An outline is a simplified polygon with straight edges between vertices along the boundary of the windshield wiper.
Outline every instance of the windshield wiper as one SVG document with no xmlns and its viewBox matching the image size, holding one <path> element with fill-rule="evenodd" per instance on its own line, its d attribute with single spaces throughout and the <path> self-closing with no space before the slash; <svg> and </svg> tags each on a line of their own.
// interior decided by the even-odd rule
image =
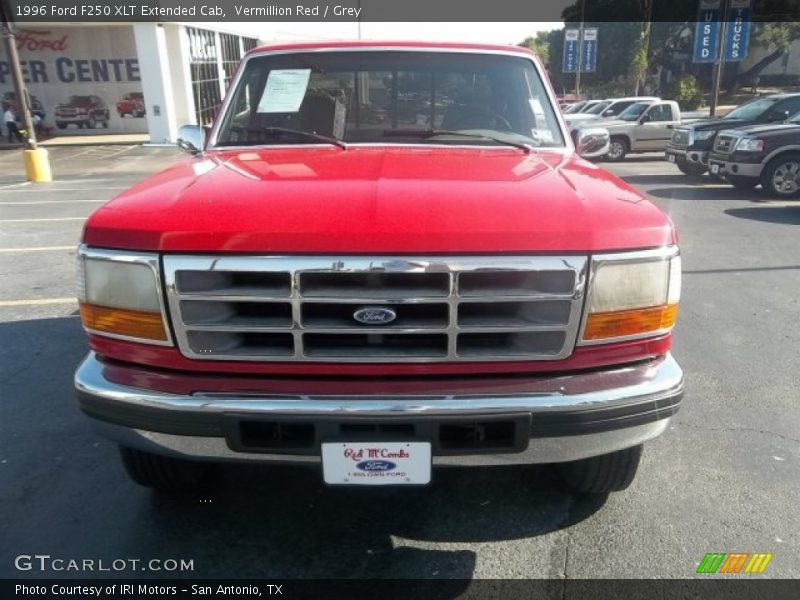
<svg viewBox="0 0 800 600">
<path fill-rule="evenodd" d="M 399 137 L 410 136 L 419 137 L 426 139 L 437 136 L 448 135 L 467 137 L 489 140 L 497 143 L 514 147 L 524 150 L 526 153 L 530 153 L 534 148 L 533 144 L 513 141 L 482 133 L 472 133 L 463 131 L 436 129 L 414 130 L 393 129 L 391 130 L 385 130 L 383 136 L 395 136 Z"/>
<path fill-rule="evenodd" d="M 348 146 L 342 141 L 334 137 L 324 135 L 313 132 L 280 127 L 268 126 L 270 127 L 256 128 L 251 128 L 250 131 L 259 132 L 276 133 L 280 133 L 300 136 L 309 139 L 327 143 L 340 147 L 344 150 L 348 150 Z"/>
</svg>

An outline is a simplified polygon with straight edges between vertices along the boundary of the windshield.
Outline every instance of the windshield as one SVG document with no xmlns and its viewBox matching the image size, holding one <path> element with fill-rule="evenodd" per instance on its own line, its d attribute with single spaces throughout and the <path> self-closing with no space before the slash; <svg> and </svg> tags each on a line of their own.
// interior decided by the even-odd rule
<svg viewBox="0 0 800 600">
<path fill-rule="evenodd" d="M 533 64 L 526 58 L 486 54 L 364 51 L 360 52 L 325 52 L 280 54 L 254 57 L 248 60 L 219 128 L 216 145 L 225 146 L 317 143 L 309 135 L 289 134 L 286 130 L 326 136 L 348 143 L 445 143 L 479 145 L 497 145 L 499 140 L 535 146 L 563 147 L 564 143 L 553 108 Z M 482 133 L 497 139 L 481 138 L 429 133 L 437 130 Z"/>
<path fill-rule="evenodd" d="M 565 114 L 570 114 L 579 112 L 587 103 L 586 101 L 581 101 L 567 107 L 564 111 Z"/>
<path fill-rule="evenodd" d="M 723 117 L 725 119 L 733 119 L 752 120 L 756 119 L 764 112 L 779 101 L 775 98 L 761 98 L 746 103 L 734 109 Z"/>
<path fill-rule="evenodd" d="M 602 113 L 611 103 L 611 101 L 601 101 L 594 106 L 590 109 L 584 112 L 597 115 Z"/>
<path fill-rule="evenodd" d="M 87 104 L 91 102 L 90 96 L 70 96 L 67 103 L 70 104 Z"/>
<path fill-rule="evenodd" d="M 621 120 L 630 121 L 634 121 L 638 119 L 647 109 L 650 105 L 646 103 L 636 103 L 631 105 L 624 110 L 619 114 L 617 118 Z"/>
</svg>

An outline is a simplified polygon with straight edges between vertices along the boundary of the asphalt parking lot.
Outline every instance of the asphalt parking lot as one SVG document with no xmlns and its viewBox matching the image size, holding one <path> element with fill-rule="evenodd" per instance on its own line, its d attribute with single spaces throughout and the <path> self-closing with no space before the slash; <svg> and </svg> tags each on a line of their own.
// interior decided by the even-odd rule
<svg viewBox="0 0 800 600">
<path fill-rule="evenodd" d="M 74 253 L 84 218 L 106 199 L 178 157 L 174 149 L 108 146 L 51 149 L 54 184 L 23 184 L 19 151 L 0 152 L 0 533 L 0 577 L 81 576 L 74 573 L 18 572 L 13 559 L 20 554 L 46 554 L 67 559 L 168 558 L 193 560 L 193 572 L 168 574 L 188 577 L 297 578 L 385 577 L 496 578 L 689 578 L 706 552 L 769 552 L 775 554 L 763 577 L 800 578 L 800 252 L 800 202 L 767 201 L 758 191 L 745 192 L 708 181 L 690 181 L 657 154 L 606 166 L 646 193 L 671 216 L 680 231 L 684 269 L 684 289 L 674 352 L 686 373 L 688 393 L 668 433 L 647 445 L 638 476 L 629 490 L 604 498 L 584 499 L 563 492 L 551 470 L 542 467 L 436 471 L 431 487 L 411 490 L 344 490 L 324 488 L 318 471 L 238 466 L 219 471 L 196 495 L 156 495 L 127 481 L 112 445 L 96 436 L 73 404 L 71 373 L 87 350 L 74 303 Z M 157 577 L 161 572 L 109 574 Z"/>
</svg>

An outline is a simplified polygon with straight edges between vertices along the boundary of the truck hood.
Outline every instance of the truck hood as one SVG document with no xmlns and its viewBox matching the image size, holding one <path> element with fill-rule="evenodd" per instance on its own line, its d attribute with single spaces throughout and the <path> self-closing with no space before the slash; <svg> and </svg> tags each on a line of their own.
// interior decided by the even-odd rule
<svg viewBox="0 0 800 600">
<path fill-rule="evenodd" d="M 577 157 L 556 152 L 525 153 L 517 149 L 413 146 L 391 147 L 357 146 L 349 148 L 305 147 L 221 151 L 186 159 L 126 191 L 97 210 L 88 220 L 84 230 L 84 243 L 99 247 L 171 252 L 344 253 L 437 253 L 570 252 L 656 247 L 675 242 L 671 221 L 639 193 L 616 177 Z"/>
<path fill-rule="evenodd" d="M 795 134 L 800 133 L 800 123 L 774 123 L 772 124 L 765 124 L 746 127 L 741 127 L 731 128 L 731 131 L 741 134 L 756 136 L 767 136 L 778 135 Z"/>
<path fill-rule="evenodd" d="M 596 120 L 600 118 L 599 115 L 592 114 L 588 113 L 578 113 L 576 114 L 568 114 L 564 115 L 565 120 L 569 123 L 592 120 Z"/>
<path fill-rule="evenodd" d="M 741 119 L 712 119 L 701 119 L 682 125 L 681 128 L 684 129 L 705 130 L 718 131 L 725 129 L 732 129 L 750 126 L 755 122 Z"/>
</svg>

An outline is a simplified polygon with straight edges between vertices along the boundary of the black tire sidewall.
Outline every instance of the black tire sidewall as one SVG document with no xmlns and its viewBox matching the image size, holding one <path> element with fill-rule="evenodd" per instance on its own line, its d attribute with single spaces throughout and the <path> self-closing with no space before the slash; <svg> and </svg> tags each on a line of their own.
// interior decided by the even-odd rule
<svg viewBox="0 0 800 600">
<path fill-rule="evenodd" d="M 796 153 L 788 153 L 774 158 L 766 166 L 761 183 L 765 191 L 778 198 L 792 198 L 800 196 L 800 190 L 789 194 L 783 193 L 777 190 L 773 185 L 774 172 L 782 165 L 788 162 L 795 162 L 800 164 L 800 154 Z"/>
</svg>

